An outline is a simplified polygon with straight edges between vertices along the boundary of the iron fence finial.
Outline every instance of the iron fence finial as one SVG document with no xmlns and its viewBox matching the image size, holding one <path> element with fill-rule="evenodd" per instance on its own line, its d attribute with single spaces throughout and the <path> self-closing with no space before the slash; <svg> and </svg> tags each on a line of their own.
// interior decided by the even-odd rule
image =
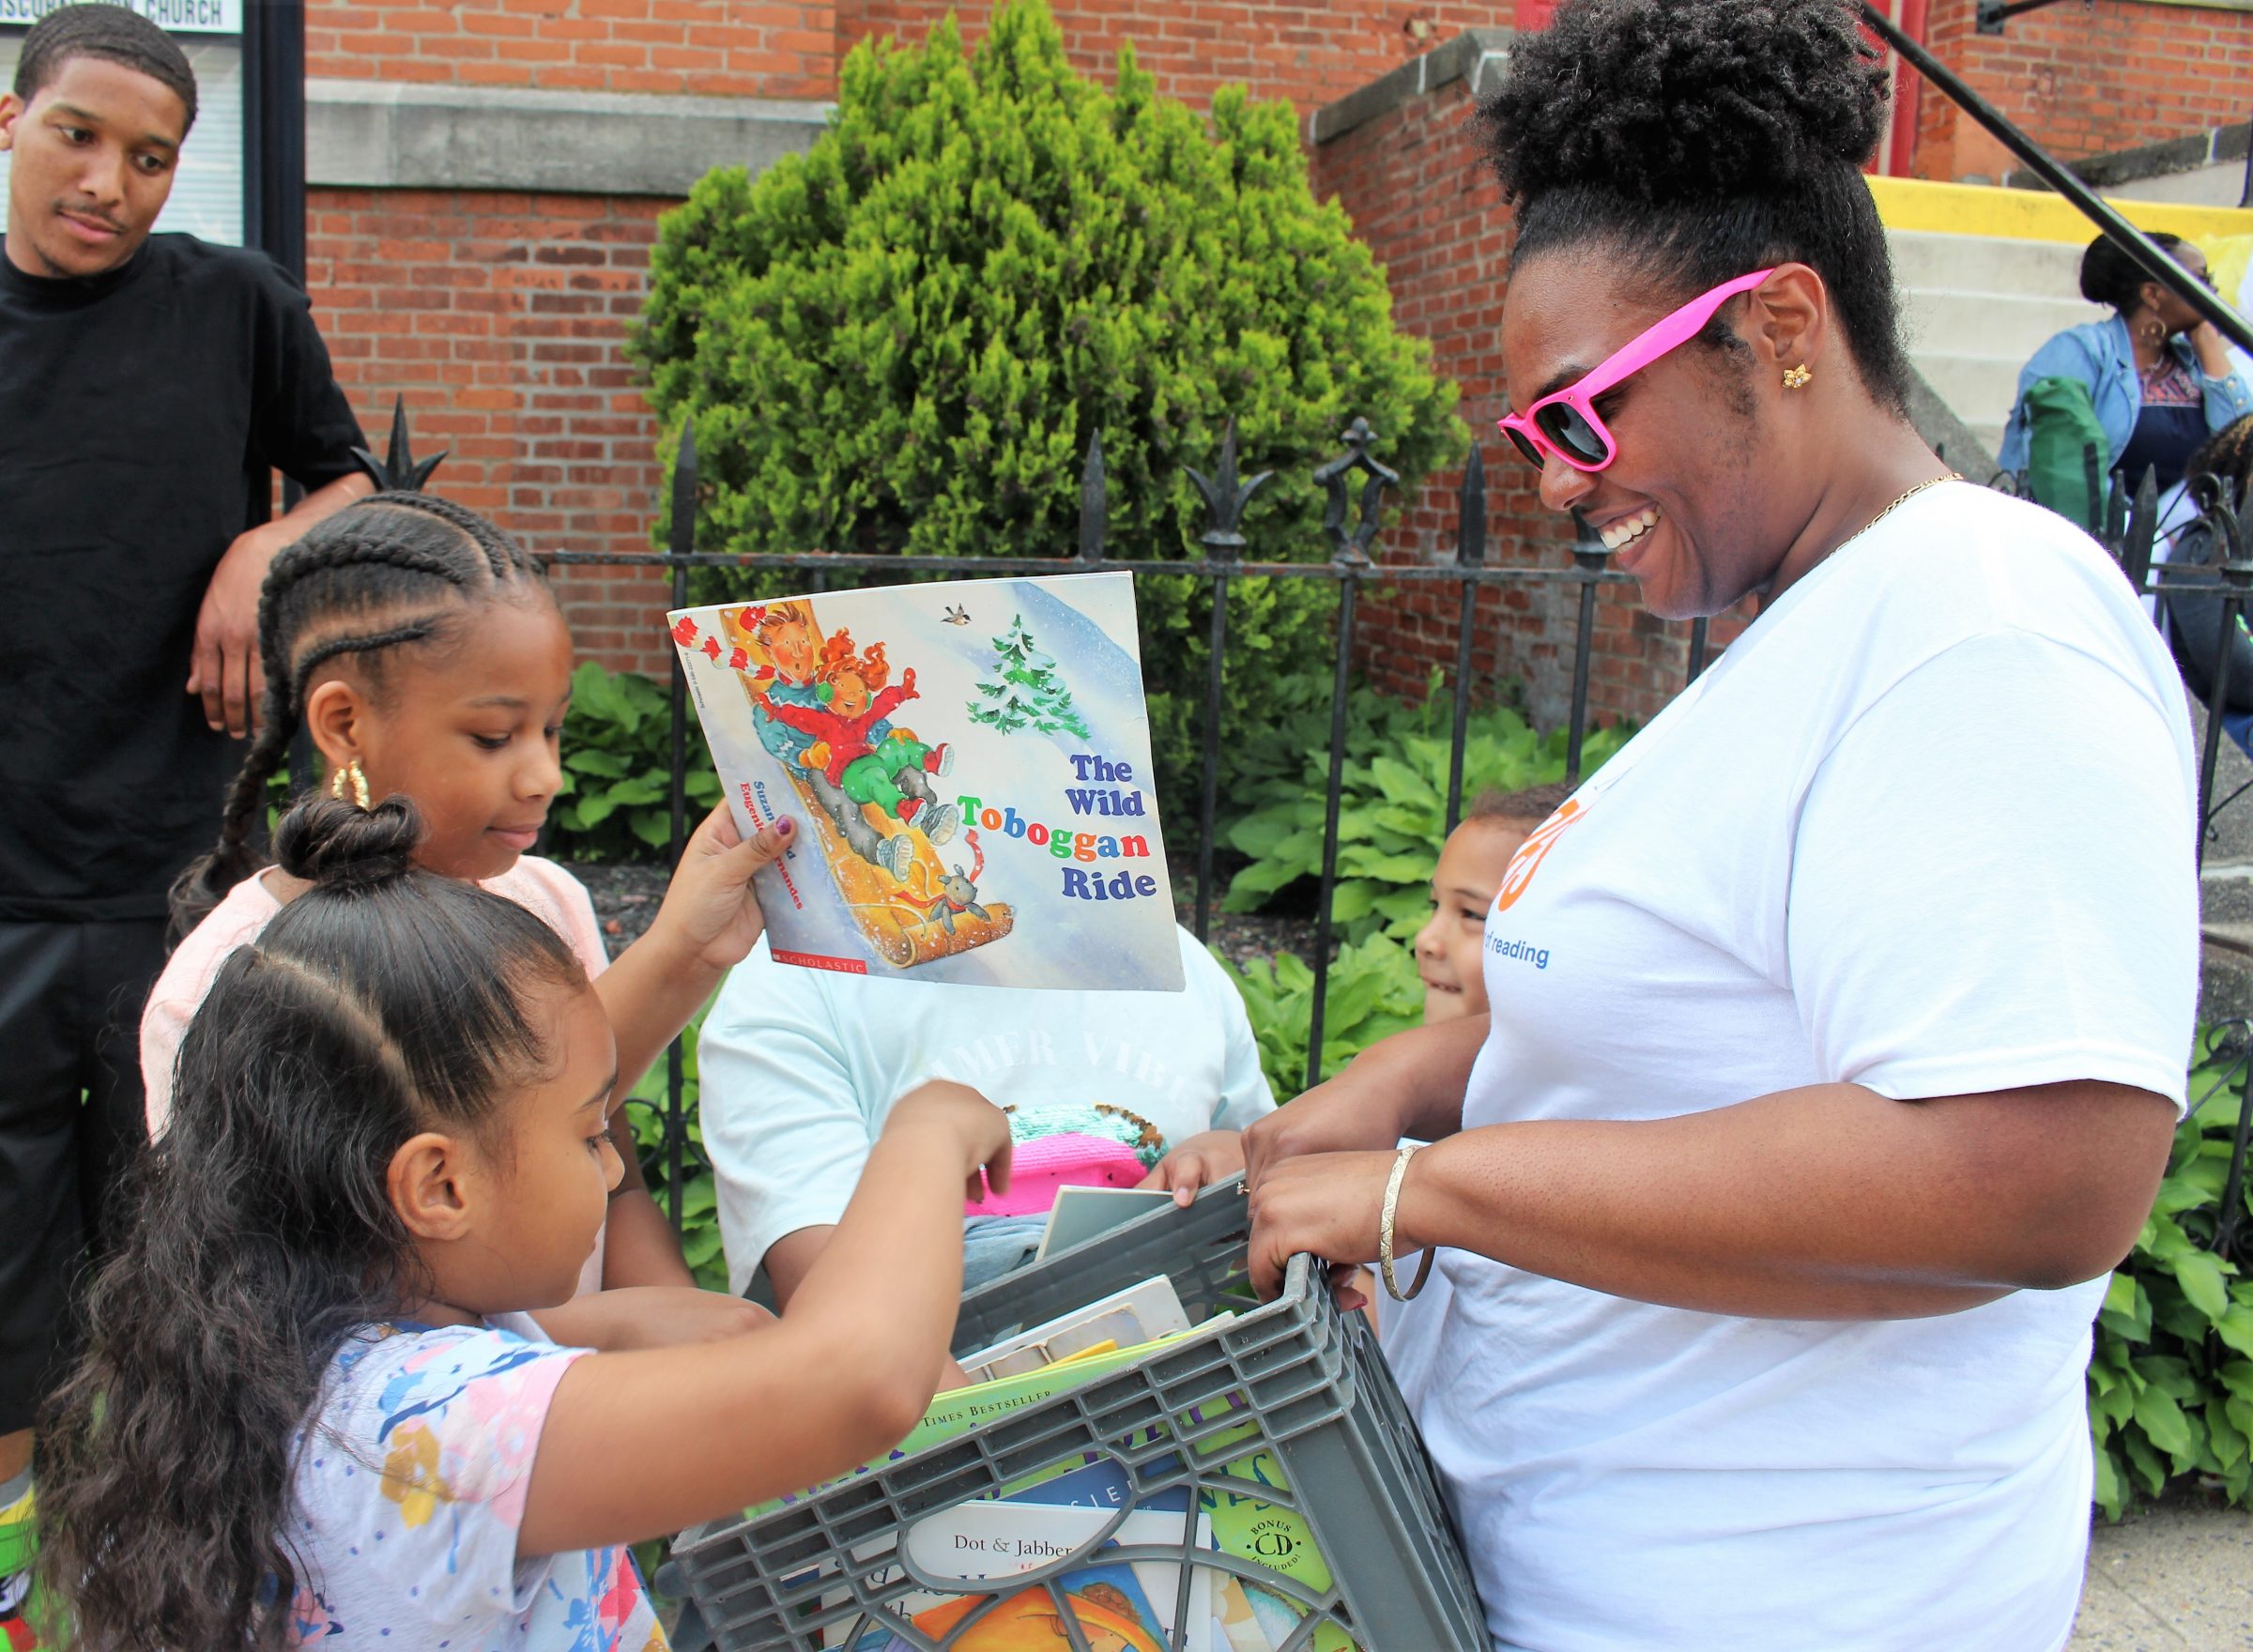
<svg viewBox="0 0 2253 1652">
<path fill-rule="evenodd" d="M 1383 493 L 1399 482 L 1399 474 L 1375 459 L 1368 450 L 1378 435 L 1363 417 L 1356 416 L 1341 437 L 1348 451 L 1317 469 L 1312 479 L 1328 493 L 1323 527 L 1338 562 L 1363 565 L 1371 561 L 1368 553 L 1379 528 Z M 1350 533 L 1344 527 L 1349 506 L 1349 478 L 1357 469 L 1367 477 L 1361 491 L 1359 519 Z"/>
<path fill-rule="evenodd" d="M 698 487 L 697 464 L 694 415 L 684 417 L 677 448 L 670 495 L 671 511 L 667 537 L 668 550 L 677 557 L 693 554 Z"/>
<path fill-rule="evenodd" d="M 1185 463 L 1182 467 L 1198 490 L 1206 507 L 1208 524 L 1199 542 L 1231 561 L 1247 542 L 1240 530 L 1244 512 L 1251 497 L 1274 474 L 1265 470 L 1238 482 L 1236 421 L 1232 414 L 1226 421 L 1218 466 L 1211 478 Z"/>
<path fill-rule="evenodd" d="M 357 464 L 375 482 L 379 491 L 413 493 L 421 491 L 424 483 L 452 450 L 445 450 L 431 458 L 418 463 L 413 459 L 403 395 L 395 395 L 387 458 L 379 462 L 371 451 L 357 446 L 350 451 Z"/>
<path fill-rule="evenodd" d="M 1107 528 L 1107 489 L 1100 429 L 1098 425 L 1091 434 L 1081 480 L 1079 544 L 1079 553 L 1083 561 L 1095 564 L 1102 559 Z"/>
<path fill-rule="evenodd" d="M 1479 447 L 1475 441 L 1470 449 L 1459 495 L 1459 519 L 1457 562 L 1463 566 L 1483 566 L 1485 559 L 1486 512 L 1482 454 Z"/>
</svg>

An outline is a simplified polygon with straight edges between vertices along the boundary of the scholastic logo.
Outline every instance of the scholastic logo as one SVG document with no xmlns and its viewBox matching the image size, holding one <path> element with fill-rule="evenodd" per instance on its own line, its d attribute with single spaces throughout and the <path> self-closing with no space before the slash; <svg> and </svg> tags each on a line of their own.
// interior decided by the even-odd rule
<svg viewBox="0 0 2253 1652">
<path fill-rule="evenodd" d="M 842 973 L 865 975 L 868 972 L 866 961 L 821 955 L 774 949 L 771 956 L 776 962 Z"/>
<path fill-rule="evenodd" d="M 1586 812 L 1576 799 L 1569 799 L 1524 841 L 1510 861 L 1492 910 L 1497 912 L 1509 910 L 1529 885 L 1539 866 L 1557 839 Z"/>
</svg>

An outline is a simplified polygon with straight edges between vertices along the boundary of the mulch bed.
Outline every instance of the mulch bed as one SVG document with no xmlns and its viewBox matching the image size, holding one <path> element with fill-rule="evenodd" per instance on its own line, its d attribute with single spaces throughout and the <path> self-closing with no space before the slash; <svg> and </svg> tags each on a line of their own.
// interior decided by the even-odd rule
<svg viewBox="0 0 2253 1652">
<path fill-rule="evenodd" d="M 662 901 L 668 877 L 661 866 L 627 864 L 571 863 L 570 869 L 589 888 L 610 956 L 615 956 L 647 930 Z M 1289 951 L 1310 962 L 1313 924 L 1308 917 L 1294 915 L 1215 913 L 1208 931 L 1211 943 L 1228 960 L 1237 966 Z M 1193 926 L 1193 914 L 1185 904 L 1178 915 L 1181 922 Z"/>
</svg>

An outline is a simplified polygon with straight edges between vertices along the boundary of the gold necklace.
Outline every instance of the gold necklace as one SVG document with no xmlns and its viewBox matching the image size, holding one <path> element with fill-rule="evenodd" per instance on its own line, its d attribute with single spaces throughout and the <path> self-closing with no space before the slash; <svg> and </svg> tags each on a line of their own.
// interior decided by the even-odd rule
<svg viewBox="0 0 2253 1652">
<path fill-rule="evenodd" d="M 1929 488 L 1944 482 L 1962 480 L 1961 473 L 1952 471 L 1941 477 L 1929 479 L 1908 488 L 1894 498 L 1854 534 L 1849 536 L 1849 541 L 1869 531 L 1909 499 Z"/>
<path fill-rule="evenodd" d="M 1818 558 L 1809 567 L 1818 565 L 1873 529 L 1888 516 L 1910 499 L 1929 488 L 1944 482 L 1962 480 L 1961 473 L 1952 471 L 1941 477 L 1929 479 L 1912 486 L 1896 497 L 1869 521 Z M 1763 595 L 1763 605 L 1769 600 Z"/>
</svg>

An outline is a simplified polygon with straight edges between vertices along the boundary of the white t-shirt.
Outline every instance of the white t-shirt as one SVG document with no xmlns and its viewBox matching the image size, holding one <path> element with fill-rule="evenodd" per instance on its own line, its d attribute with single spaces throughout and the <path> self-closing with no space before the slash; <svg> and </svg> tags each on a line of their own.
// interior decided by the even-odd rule
<svg viewBox="0 0 2253 1652">
<path fill-rule="evenodd" d="M 703 1026 L 698 1047 L 702 1138 L 716 1172 L 719 1215 L 732 1289 L 742 1293 L 774 1242 L 798 1229 L 838 1221 L 893 1104 L 920 1084 L 938 1078 L 966 1083 L 1011 1112 L 1019 1181 L 1032 1187 L 1043 1155 L 1069 1140 L 1095 1154 L 1115 1148 L 1121 1180 L 1136 1180 L 1169 1149 L 1203 1130 L 1244 1128 L 1274 1107 L 1241 998 L 1222 969 L 1187 931 L 1177 929 L 1186 985 L 1182 992 L 1033 990 L 864 977 L 774 963 L 763 941 L 731 972 Z"/>
<path fill-rule="evenodd" d="M 2097 1078 L 2183 1100 L 2197 988 L 2194 768 L 2183 687 L 2125 582 L 2094 543 L 2048 512 L 1966 483 L 1923 493 L 1815 569 L 1534 835 L 1513 862 L 1485 928 L 1493 1032 L 1473 1070 L 1463 1121 L 1668 1118 L 1817 1082 L 1855 1082 L 1899 1100 Z M 1550 1652 L 2054 1649 L 2070 1632 L 2086 1550 L 2092 1470 L 2082 1376 L 2104 1280 L 2056 1292 L 2025 1291 L 1949 1317 L 1875 1323 L 1769 1322 L 1672 1309 L 1604 1295 L 1448 1249 L 1450 1295 L 1418 1415 L 1469 1545 L 1496 1646 Z"/>
<path fill-rule="evenodd" d="M 523 1315 L 500 1315 L 490 1325 L 437 1328 L 368 1325 L 345 1338 L 325 1379 L 314 1415 L 294 1444 L 293 1507 L 285 1536 L 302 1563 L 290 1611 L 296 1644 L 349 1652 L 363 1648 L 456 1648 L 463 1652 L 664 1652 L 667 1644 L 629 1552 L 622 1547 L 520 1557 L 517 1539 L 541 1435 L 557 1384 L 571 1363 L 589 1351 L 553 1346 Z"/>
</svg>

